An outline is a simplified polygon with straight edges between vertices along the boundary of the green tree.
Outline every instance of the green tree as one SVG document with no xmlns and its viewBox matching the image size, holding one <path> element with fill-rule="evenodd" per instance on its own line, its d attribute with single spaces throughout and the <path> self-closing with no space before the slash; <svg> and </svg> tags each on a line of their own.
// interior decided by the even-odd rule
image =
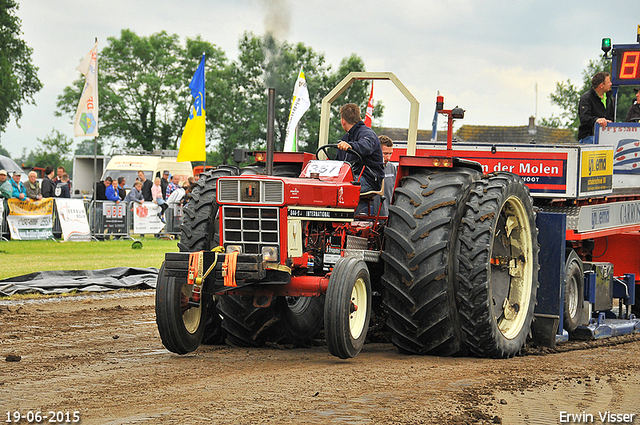
<svg viewBox="0 0 640 425">
<path fill-rule="evenodd" d="M 582 73 L 582 85 L 579 89 L 569 80 L 556 83 L 556 90 L 548 96 L 552 102 L 562 110 L 558 116 L 553 115 L 548 118 L 542 118 L 539 123 L 544 126 L 556 128 L 567 128 L 571 129 L 577 138 L 579 123 L 578 106 L 581 95 L 591 88 L 591 80 L 594 74 L 598 72 L 611 72 L 611 61 L 600 56 L 597 60 L 591 60 Z M 618 88 L 616 115 L 616 121 L 623 121 L 632 102 L 634 98 L 634 93 L 631 87 L 622 86 Z"/>
<path fill-rule="evenodd" d="M 102 142 L 98 141 L 95 147 L 94 146 L 94 139 L 86 139 L 80 142 L 73 155 L 94 155 L 94 148 L 95 148 L 97 155 L 103 155 L 103 146 Z"/>
<path fill-rule="evenodd" d="M 0 133 L 4 131 L 12 116 L 18 122 L 22 115 L 22 103 L 35 104 L 34 96 L 43 86 L 37 76 L 38 68 L 33 65 L 31 61 L 32 49 L 19 37 L 21 33 L 21 20 L 16 16 L 16 12 L 19 7 L 15 0 L 0 0 L 0 52 Z"/>
<path fill-rule="evenodd" d="M 105 139 L 113 146 L 123 147 L 128 150 L 175 149 L 188 115 L 191 98 L 188 86 L 203 51 L 224 62 L 224 54 L 216 47 L 199 39 L 187 42 L 187 49 L 182 46 L 177 35 L 170 35 L 163 31 L 147 37 L 140 37 L 130 30 L 123 29 L 119 38 L 113 37 L 108 38 L 108 44 L 98 55 L 98 74 L 100 118 L 100 137 Z M 80 77 L 58 97 L 57 115 L 74 115 L 85 78 Z M 217 66 L 218 62 L 207 60 L 207 67 Z"/>
<path fill-rule="evenodd" d="M 238 60 L 229 65 L 224 75 L 231 90 L 228 94 L 227 107 L 221 117 L 215 153 L 207 158 L 215 164 L 231 162 L 234 147 L 242 147 L 251 149 L 264 148 L 266 141 L 268 87 L 276 91 L 274 134 L 276 150 L 282 150 L 285 139 L 294 86 L 300 70 L 304 71 L 310 98 L 310 107 L 300 120 L 298 130 L 298 145 L 300 150 L 313 151 L 317 148 L 322 98 L 351 71 L 364 71 L 364 62 L 356 54 L 344 59 L 334 73 L 322 54 L 301 43 L 293 44 L 278 41 L 269 35 L 261 38 L 247 31 L 240 39 Z M 364 111 L 368 98 L 369 81 L 357 81 L 334 103 L 332 124 L 339 123 L 337 112 L 341 103 L 356 102 Z M 331 140 L 336 140 L 344 133 L 339 124 L 332 127 Z M 376 116 L 382 116 L 383 107 L 380 102 L 376 107 Z"/>
<path fill-rule="evenodd" d="M 10 155 L 9 153 L 4 147 L 0 146 L 0 155 L 7 156 L 5 157 L 10 157 Z"/>
<path fill-rule="evenodd" d="M 72 164 L 71 161 L 71 155 L 73 140 L 65 135 L 57 129 L 52 129 L 51 133 L 42 139 L 38 139 L 39 145 L 36 149 L 27 156 L 25 150 L 23 150 L 23 157 L 21 162 L 28 167 L 44 167 L 51 166 L 53 167 L 64 166 L 68 173 L 70 173 Z"/>
</svg>

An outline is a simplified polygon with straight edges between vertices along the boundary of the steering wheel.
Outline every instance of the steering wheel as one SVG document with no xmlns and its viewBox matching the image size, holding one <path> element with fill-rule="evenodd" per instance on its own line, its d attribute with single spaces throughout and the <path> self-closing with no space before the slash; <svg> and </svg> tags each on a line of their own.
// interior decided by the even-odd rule
<svg viewBox="0 0 640 425">
<path fill-rule="evenodd" d="M 352 168 L 356 168 L 356 166 L 360 167 L 363 165 L 363 161 L 362 157 L 358 152 L 351 148 L 350 148 L 345 151 L 353 154 L 357 157 L 353 162 L 347 161 Z M 316 153 L 316 157 L 318 157 L 318 153 L 324 152 L 326 156 L 330 159 L 329 155 L 326 151 L 326 149 L 331 148 L 339 149 L 337 144 L 328 144 L 322 146 L 317 149 Z M 337 151 L 336 156 L 337 158 Z"/>
</svg>

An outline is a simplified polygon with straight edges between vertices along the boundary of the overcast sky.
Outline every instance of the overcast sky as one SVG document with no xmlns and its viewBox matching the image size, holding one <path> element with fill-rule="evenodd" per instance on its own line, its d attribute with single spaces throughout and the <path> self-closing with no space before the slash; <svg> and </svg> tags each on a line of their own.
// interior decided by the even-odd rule
<svg viewBox="0 0 640 425">
<path fill-rule="evenodd" d="M 437 90 L 444 96 L 446 109 L 459 105 L 467 111 L 462 124 L 485 125 L 527 125 L 529 116 L 547 117 L 559 111 L 549 103 L 549 94 L 554 91 L 556 82 L 569 79 L 580 85 L 582 69 L 600 54 L 601 38 L 610 37 L 615 45 L 636 43 L 637 26 L 640 22 L 640 3 L 636 0 L 605 1 L 414 0 L 350 2 L 331 0 L 315 1 L 275 0 L 193 0 L 189 1 L 115 0 L 19 0 L 18 16 L 22 21 L 23 38 L 33 50 L 33 60 L 44 87 L 35 97 L 37 106 L 24 106 L 20 129 L 12 122 L 0 139 L 1 145 L 15 157 L 25 148 L 30 151 L 55 128 L 73 138 L 71 117 L 53 117 L 57 96 L 79 76 L 76 67 L 98 38 L 100 51 L 107 43 L 107 37 L 119 37 L 121 29 L 128 28 L 143 37 L 163 30 L 184 38 L 198 35 L 222 48 L 231 60 L 236 58 L 238 40 L 245 30 L 261 35 L 270 27 L 279 38 L 292 43 L 301 42 L 323 54 L 335 70 L 342 58 L 354 53 L 362 57 L 368 71 L 391 71 L 402 81 L 420 102 L 419 129 L 430 129 Z M 407 127 L 409 105 L 391 82 L 375 84 L 374 98 L 386 104 L 385 116 L 381 124 L 390 127 Z M 362 5 L 359 9 L 344 9 L 347 4 Z"/>
</svg>

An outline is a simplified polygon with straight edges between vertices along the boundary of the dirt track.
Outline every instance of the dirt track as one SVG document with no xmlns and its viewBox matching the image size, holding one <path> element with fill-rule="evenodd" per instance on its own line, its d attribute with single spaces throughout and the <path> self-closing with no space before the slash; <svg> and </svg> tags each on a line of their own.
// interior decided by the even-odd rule
<svg viewBox="0 0 640 425">
<path fill-rule="evenodd" d="M 323 345 L 299 349 L 280 347 L 251 349 L 222 346 L 203 346 L 188 356 L 171 354 L 162 347 L 155 323 L 153 290 L 109 297 L 73 297 L 44 302 L 13 302 L 0 304 L 0 421 L 5 422 L 15 412 L 71 412 L 78 411 L 82 424 L 201 424 L 320 424 L 557 424 L 565 414 L 593 414 L 593 423 L 602 423 L 598 413 L 634 414 L 632 422 L 640 425 L 640 336 L 624 337 L 602 343 L 582 343 L 565 346 L 557 352 L 532 351 L 527 355 L 507 360 L 403 356 L 390 344 L 368 344 L 357 358 L 345 362 L 330 356 Z"/>
</svg>

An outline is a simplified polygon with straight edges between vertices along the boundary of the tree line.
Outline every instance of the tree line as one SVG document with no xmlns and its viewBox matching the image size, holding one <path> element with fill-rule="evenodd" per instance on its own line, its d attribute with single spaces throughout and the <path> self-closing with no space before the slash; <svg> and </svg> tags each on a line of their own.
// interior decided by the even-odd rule
<svg viewBox="0 0 640 425">
<path fill-rule="evenodd" d="M 199 36 L 181 41 L 179 36 L 162 31 L 148 36 L 140 36 L 130 29 L 123 29 L 118 37 L 109 37 L 104 48 L 98 53 L 99 123 L 98 154 L 134 153 L 159 149 L 176 149 L 189 113 L 192 100 L 188 86 L 203 52 L 207 56 L 205 74 L 206 86 L 207 164 L 231 163 L 234 148 L 263 149 L 266 143 L 267 87 L 276 88 L 275 141 L 277 150 L 283 147 L 294 85 L 300 69 L 304 69 L 311 101 L 311 106 L 299 123 L 298 143 L 301 150 L 314 151 L 318 142 L 321 99 L 350 71 L 365 71 L 364 59 L 355 54 L 345 57 L 335 69 L 327 63 L 324 55 L 303 44 L 276 40 L 271 35 L 259 36 L 247 31 L 239 38 L 237 59 L 231 61 L 222 49 Z M 15 15 L 19 5 L 16 0 L 0 0 L 0 20 L 4 29 L 0 33 L 0 93 L 0 135 L 12 119 L 18 122 L 22 115 L 22 105 L 34 103 L 33 95 L 43 88 L 31 59 L 33 51 L 20 37 L 21 20 Z M 558 82 L 554 93 L 549 96 L 551 102 L 560 108 L 560 114 L 541 119 L 540 124 L 548 127 L 569 128 L 578 134 L 578 102 L 581 94 L 589 89 L 591 77 L 598 71 L 610 71 L 611 61 L 600 58 L 591 61 L 582 74 L 582 87 L 578 87 L 569 80 Z M 93 140 L 83 140 L 72 153 L 73 139 L 54 129 L 45 138 L 38 139 L 39 145 L 33 152 L 22 151 L 21 158 L 13 158 L 27 166 L 63 165 L 70 170 L 72 154 L 94 154 Z M 78 78 L 58 96 L 55 114 L 73 119 L 85 78 L 78 74 Z M 332 106 L 332 116 L 337 118 L 339 105 L 349 102 L 357 103 L 364 112 L 368 98 L 368 81 L 356 81 Z M 624 117 L 634 98 L 631 87 L 619 87 L 617 117 Z M 329 140 L 338 140 L 343 130 L 335 125 L 330 130 Z M 384 111 L 384 104 L 376 101 L 375 118 L 379 123 Z M 7 151 L 0 145 L 0 154 L 9 156 Z"/>
<path fill-rule="evenodd" d="M 247 32 L 241 36 L 238 47 L 239 52 L 237 60 L 229 60 L 224 51 L 215 45 L 198 37 L 186 39 L 184 46 L 176 34 L 169 34 L 163 31 L 146 37 L 138 35 L 130 29 L 123 29 L 119 37 L 110 37 L 105 48 L 98 54 L 99 102 L 99 139 L 104 150 L 108 147 L 111 153 L 127 153 L 160 149 L 176 149 L 188 116 L 192 99 L 188 87 L 203 51 L 206 55 L 205 74 L 205 92 L 207 147 L 207 163 L 215 165 L 232 161 L 233 149 L 239 147 L 251 149 L 264 148 L 266 142 L 267 88 L 272 87 L 276 89 L 275 138 L 276 150 L 283 147 L 294 85 L 300 70 L 304 70 L 312 105 L 299 124 L 299 145 L 302 150 L 314 151 L 317 147 L 321 99 L 350 71 L 364 71 L 364 61 L 355 54 L 343 59 L 335 70 L 326 61 L 324 55 L 301 43 L 293 44 L 277 40 L 269 35 L 260 36 Z M 81 76 L 58 97 L 56 115 L 73 118 L 84 82 Z M 353 102 L 366 107 L 369 82 L 363 81 L 355 84 L 336 103 L 335 109 L 342 103 Z M 382 114 L 382 105 L 379 101 L 375 112 L 378 119 Z M 340 129 L 335 128 L 333 137 L 338 139 Z"/>
</svg>

